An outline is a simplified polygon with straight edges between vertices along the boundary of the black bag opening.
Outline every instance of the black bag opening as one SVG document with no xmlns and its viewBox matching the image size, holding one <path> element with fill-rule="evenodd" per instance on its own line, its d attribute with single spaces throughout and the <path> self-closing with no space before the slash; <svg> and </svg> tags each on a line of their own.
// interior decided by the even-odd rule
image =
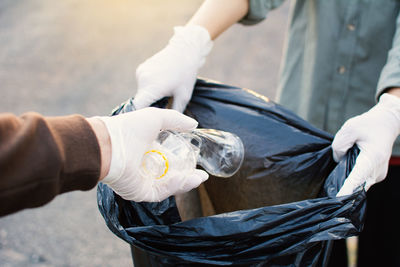
<svg viewBox="0 0 400 267">
<path fill-rule="evenodd" d="M 262 266 L 325 266 L 328 262 L 332 241 L 356 235 L 362 230 L 365 210 L 365 192 L 361 190 L 351 195 L 339 198 L 335 197 L 352 167 L 359 150 L 354 146 L 338 164 L 333 161 L 331 148 L 332 136 L 313 126 L 285 108 L 250 90 L 226 85 L 198 78 L 192 98 L 185 113 L 199 121 L 199 127 L 217 129 L 235 133 L 242 139 L 245 149 L 245 157 L 242 167 L 233 177 L 226 179 L 212 177 L 204 184 L 217 215 L 181 222 L 174 196 L 159 203 L 139 203 L 124 200 L 103 183 L 98 185 L 98 203 L 100 211 L 111 231 L 131 245 L 135 266 L 190 266 L 202 264 L 211 265 Z M 135 110 L 130 99 L 115 109 L 112 115 Z M 168 99 L 162 99 L 153 106 L 165 108 Z"/>
</svg>

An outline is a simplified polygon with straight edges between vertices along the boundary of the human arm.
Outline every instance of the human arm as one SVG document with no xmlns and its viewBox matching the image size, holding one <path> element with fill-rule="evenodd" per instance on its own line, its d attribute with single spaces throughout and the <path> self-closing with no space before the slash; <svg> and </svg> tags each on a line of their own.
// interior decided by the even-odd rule
<svg viewBox="0 0 400 267">
<path fill-rule="evenodd" d="M 174 27 L 174 34 L 166 47 L 156 54 L 148 59 L 137 68 L 136 73 L 138 88 L 137 94 L 135 95 L 134 104 L 137 109 L 143 108 L 164 97 L 169 96 L 173 96 L 173 109 L 183 112 L 191 96 L 198 71 L 203 64 L 213 45 L 212 39 L 214 39 L 220 34 L 243 17 L 248 12 L 248 0 L 209 0 L 204 2 L 200 8 L 189 21 L 186 26 Z"/>
<path fill-rule="evenodd" d="M 195 187 L 209 177 L 204 171 L 196 170 L 188 175 L 180 174 L 165 181 L 166 183 L 155 183 L 141 179 L 137 175 L 140 164 L 141 157 L 161 129 L 189 130 L 197 126 L 197 122 L 175 111 L 149 108 L 127 114 L 110 117 L 95 117 L 86 119 L 78 115 L 59 117 L 44 117 L 36 113 L 27 113 L 20 117 L 10 114 L 0 114 L 0 217 L 25 208 L 31 208 L 41 206 L 49 202 L 58 194 L 75 190 L 89 190 L 95 186 L 99 180 L 108 183 L 115 192 L 128 200 L 143 201 L 159 201 L 173 194 L 187 191 Z"/>
<path fill-rule="evenodd" d="M 88 190 L 94 187 L 98 181 L 100 169 L 100 149 L 97 142 L 96 137 L 87 121 L 82 116 L 76 115 L 61 117 L 50 117 L 46 118 L 36 113 L 26 113 L 19 117 L 12 114 L 0 114 L 0 216 L 26 208 L 31 208 L 41 206 L 52 200 L 56 195 L 74 190 Z"/>
<path fill-rule="evenodd" d="M 191 97 L 198 72 L 205 62 L 206 58 L 211 51 L 213 44 L 213 40 L 234 24 L 238 22 L 248 25 L 255 24 L 265 19 L 269 11 L 276 8 L 282 4 L 285 0 L 206 0 L 188 22 L 185 26 L 174 27 L 174 33 L 167 46 L 138 66 L 136 71 L 137 85 L 137 92 L 134 98 L 134 104 L 137 109 L 149 106 L 156 101 L 164 97 L 173 97 L 172 108 L 181 112 L 183 112 Z"/>
<path fill-rule="evenodd" d="M 400 88 L 398 87 L 392 87 L 394 88 L 389 88 L 386 92 L 386 93 L 396 96 L 400 98 Z"/>
<path fill-rule="evenodd" d="M 236 23 L 246 15 L 248 11 L 249 7 L 249 0 L 206 0 L 200 7 L 188 22 L 187 25 L 197 25 L 205 28 L 208 32 L 212 40 L 216 39 L 217 37 L 231 26 Z"/>
<path fill-rule="evenodd" d="M 360 186 L 364 184 L 367 191 L 374 183 L 382 181 L 386 176 L 394 142 L 399 134 L 400 83 L 400 14 L 396 22 L 396 29 L 391 48 L 388 52 L 387 61 L 381 72 L 377 87 L 376 94 L 377 104 L 371 109 L 365 113 L 348 120 L 337 133 L 332 144 L 334 159 L 339 160 L 354 143 L 361 149 L 355 165 L 338 194 L 339 196 L 349 194 L 356 190 Z"/>
<path fill-rule="evenodd" d="M 111 163 L 112 151 L 111 141 L 110 136 L 106 127 L 104 123 L 100 119 L 95 117 L 91 117 L 86 119 L 95 134 L 100 150 L 100 157 L 101 161 L 100 164 L 100 168 L 99 181 L 103 180 L 108 173 L 110 168 Z"/>
</svg>

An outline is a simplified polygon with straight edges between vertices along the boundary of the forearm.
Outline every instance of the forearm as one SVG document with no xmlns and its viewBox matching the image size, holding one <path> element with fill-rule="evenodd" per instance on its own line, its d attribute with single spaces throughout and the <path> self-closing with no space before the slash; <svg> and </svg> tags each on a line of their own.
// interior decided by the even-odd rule
<svg viewBox="0 0 400 267">
<path fill-rule="evenodd" d="M 189 19 L 188 25 L 198 25 L 203 27 L 207 29 L 210 34 L 212 41 L 232 25 L 239 21 L 241 19 L 247 14 L 249 7 L 248 0 L 206 0 L 190 20 Z"/>
<path fill-rule="evenodd" d="M 91 118 L 86 119 L 91 126 L 97 138 L 99 144 L 101 156 L 101 167 L 100 176 L 99 180 L 101 180 L 108 174 L 111 162 L 111 156 L 112 150 L 110 137 L 107 129 L 103 122 L 99 119 L 95 117 Z"/>
<path fill-rule="evenodd" d="M 77 115 L 62 117 L 50 117 L 46 118 L 36 113 L 27 113 L 20 117 L 10 114 L 0 114 L 0 204 L 0 216 L 26 208 L 38 207 L 45 204 L 61 193 L 76 190 L 88 190 L 94 187 L 99 179 L 100 169 L 100 152 L 97 139 L 91 127 L 82 116 Z"/>
<path fill-rule="evenodd" d="M 400 88 L 398 87 L 392 87 L 394 88 L 390 88 L 385 92 L 393 95 L 394 95 L 398 97 L 400 97 Z"/>
</svg>

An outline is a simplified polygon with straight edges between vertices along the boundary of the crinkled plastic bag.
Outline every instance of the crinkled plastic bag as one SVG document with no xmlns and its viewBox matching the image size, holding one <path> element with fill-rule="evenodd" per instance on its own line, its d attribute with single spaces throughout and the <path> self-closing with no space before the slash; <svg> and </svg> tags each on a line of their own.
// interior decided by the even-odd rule
<svg viewBox="0 0 400 267">
<path fill-rule="evenodd" d="M 252 91 L 204 80 L 198 80 L 191 100 L 185 113 L 198 121 L 201 128 L 213 128 L 235 133 L 242 139 L 245 149 L 245 158 L 241 169 L 231 178 L 225 179 L 210 177 L 205 186 L 218 215 L 204 217 L 182 222 L 173 196 L 159 203 L 139 203 L 124 200 L 103 183 L 98 185 L 98 206 L 109 229 L 131 245 L 135 266 L 185 266 L 202 265 L 271 266 L 323 266 L 327 264 L 333 240 L 346 238 L 358 234 L 362 229 L 365 210 L 365 191 L 361 190 L 351 195 L 339 198 L 335 197 L 352 167 L 358 152 L 356 146 L 337 164 L 333 161 L 331 147 L 332 136 L 316 128 L 283 107 Z M 113 115 L 134 110 L 131 98 L 114 110 Z M 163 99 L 153 105 L 159 107 L 165 107 L 168 100 Z"/>
</svg>

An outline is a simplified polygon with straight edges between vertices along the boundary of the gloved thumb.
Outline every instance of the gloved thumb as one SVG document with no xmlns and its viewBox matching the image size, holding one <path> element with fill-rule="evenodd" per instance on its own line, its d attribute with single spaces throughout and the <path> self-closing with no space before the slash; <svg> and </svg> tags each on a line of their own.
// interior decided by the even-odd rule
<svg viewBox="0 0 400 267">
<path fill-rule="evenodd" d="M 350 134 L 349 128 L 347 122 L 342 126 L 342 127 L 336 134 L 332 143 L 333 157 L 336 162 L 339 162 L 340 160 L 353 145 L 355 144 L 356 140 L 355 135 Z"/>
<path fill-rule="evenodd" d="M 198 123 L 197 121 L 175 110 L 167 109 L 157 109 L 158 115 L 161 120 L 161 130 L 170 130 L 181 131 L 185 132 L 193 130 L 197 127 Z"/>
<path fill-rule="evenodd" d="M 146 88 L 141 88 L 136 94 L 133 100 L 133 103 L 136 110 L 148 107 L 152 104 L 160 99 L 160 98 L 150 92 L 156 91 L 158 91 L 148 87 L 144 87 Z"/>
<path fill-rule="evenodd" d="M 367 156 L 365 152 L 361 151 L 356 160 L 354 167 L 345 181 L 343 185 L 339 191 L 337 197 L 348 195 L 353 193 L 357 189 L 364 184 L 368 180 L 366 176 L 372 172 L 372 163 Z M 373 184 L 365 185 L 365 191 Z"/>
</svg>

